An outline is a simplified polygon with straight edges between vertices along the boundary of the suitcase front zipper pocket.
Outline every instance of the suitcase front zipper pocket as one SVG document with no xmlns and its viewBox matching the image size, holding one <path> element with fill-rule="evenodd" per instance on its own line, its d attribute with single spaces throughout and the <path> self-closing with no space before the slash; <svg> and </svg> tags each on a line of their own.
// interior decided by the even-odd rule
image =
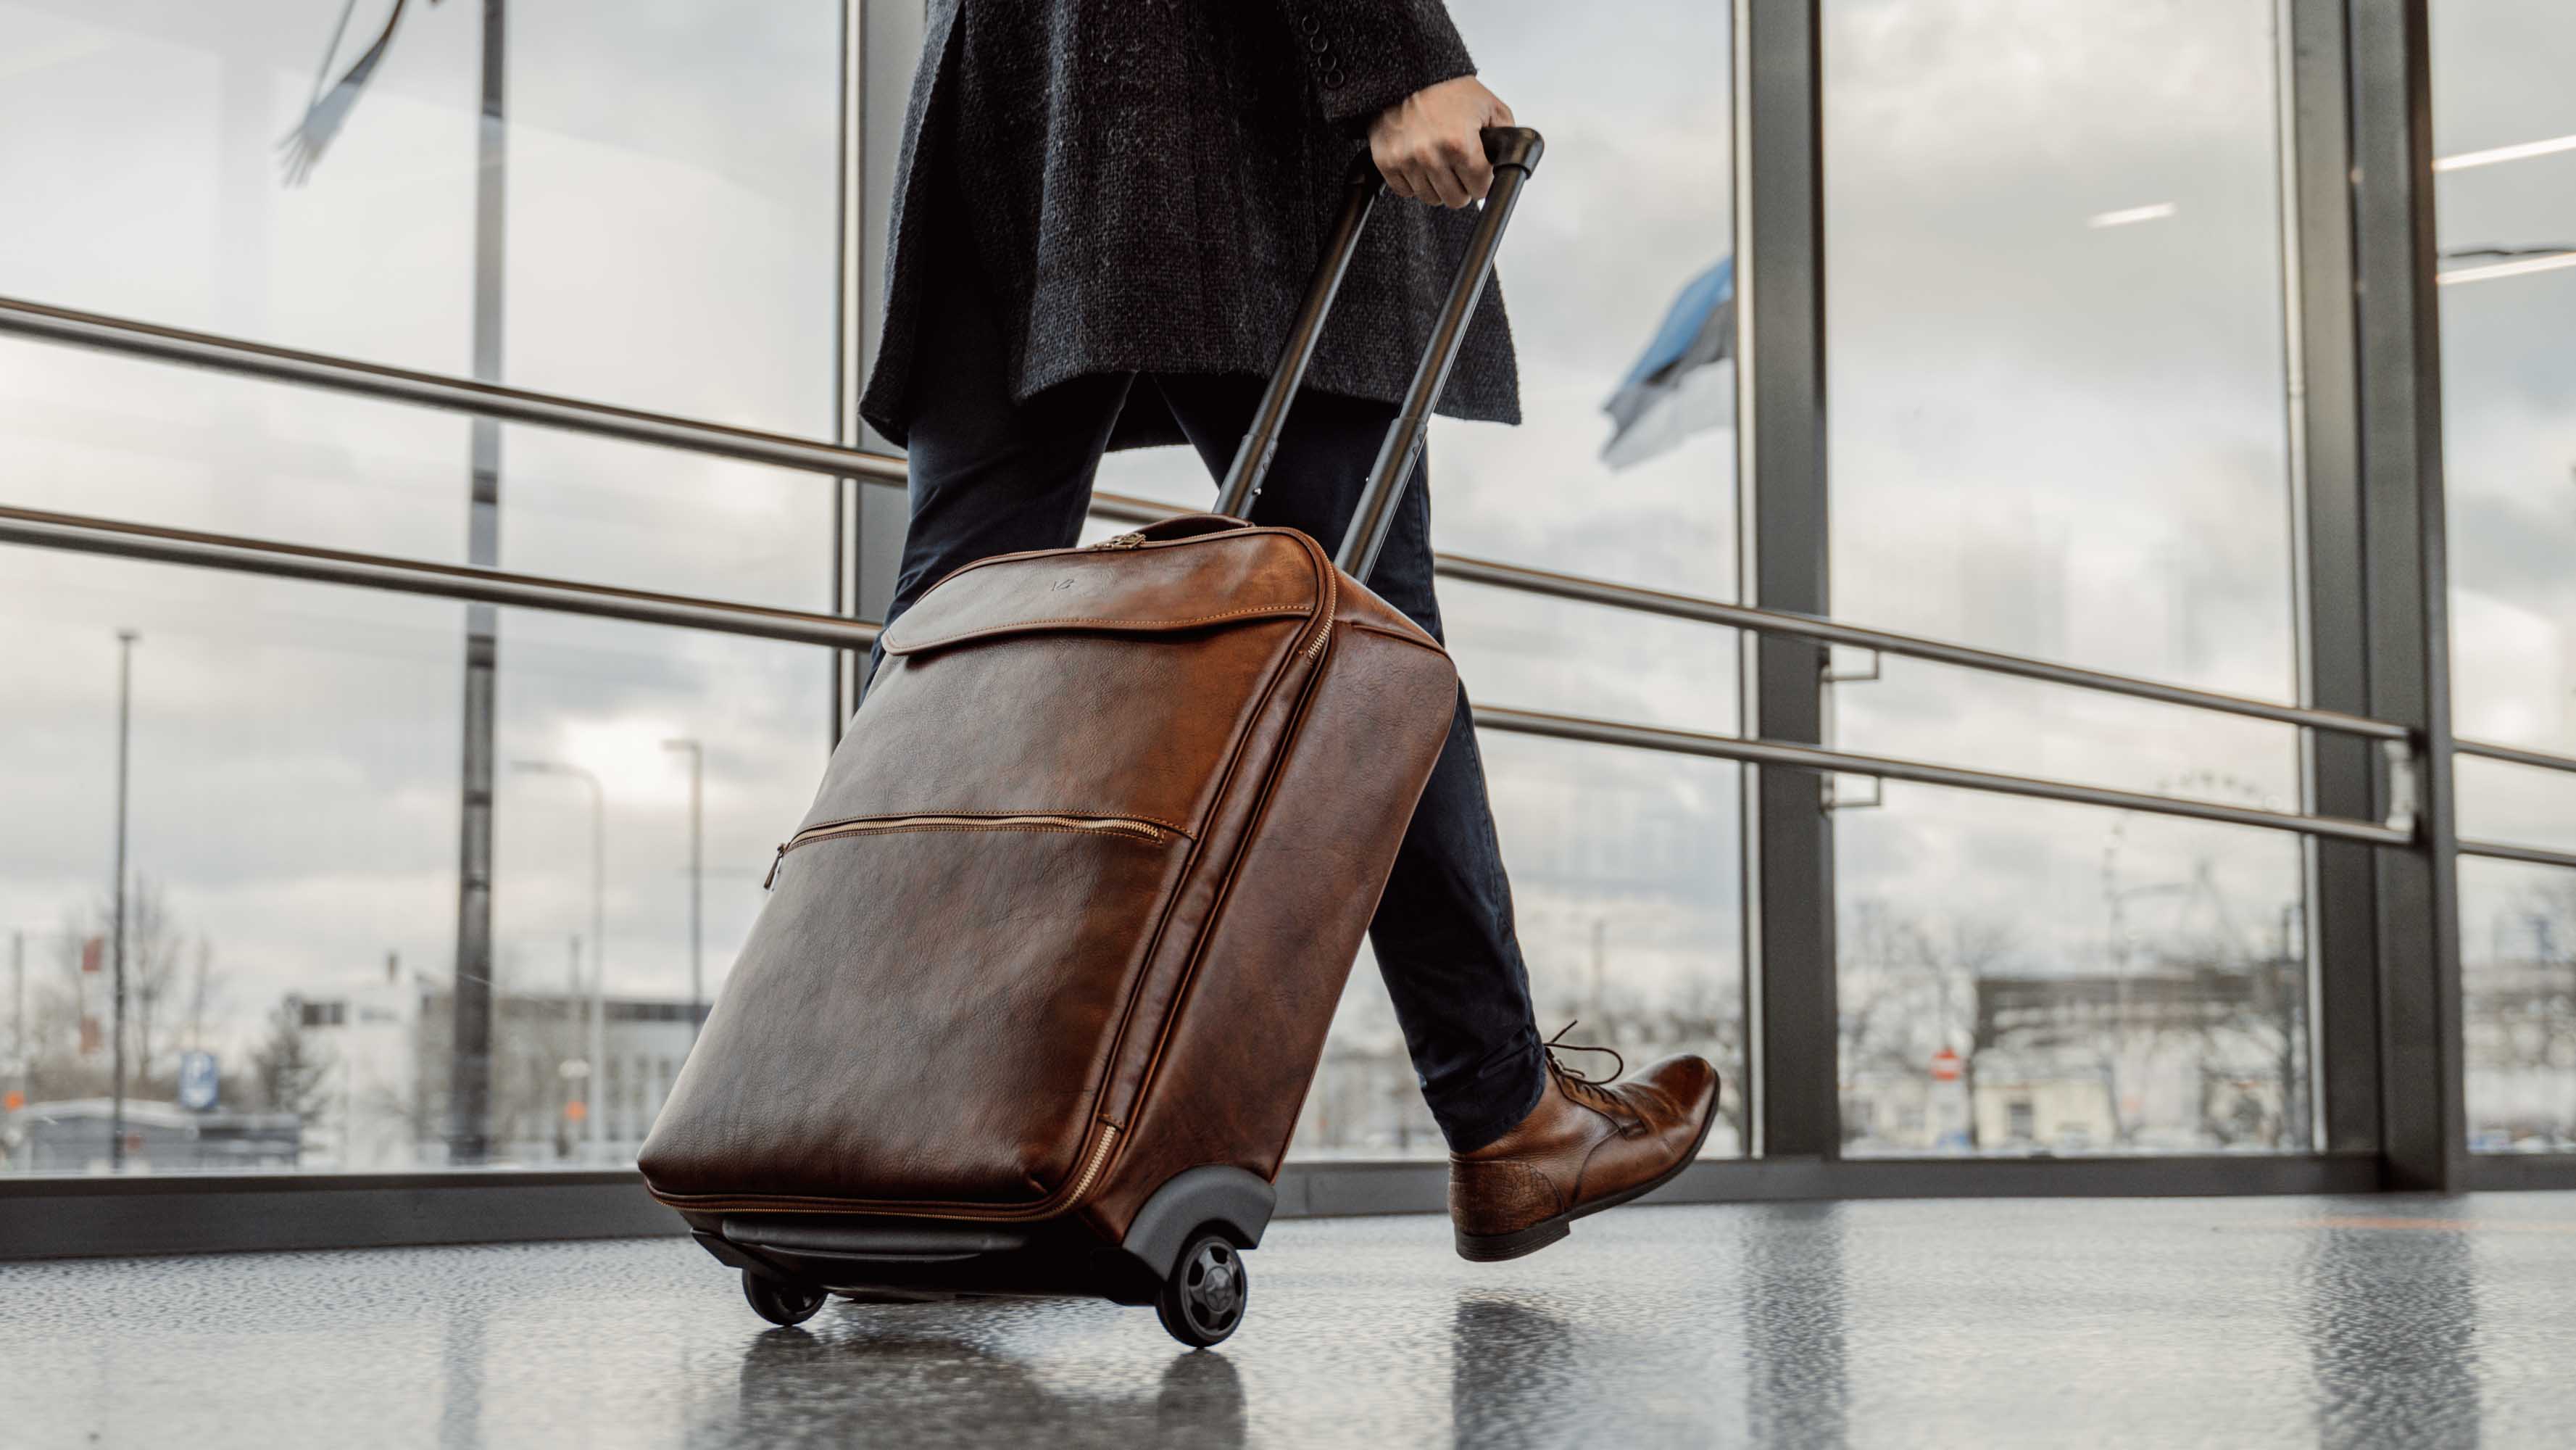
<svg viewBox="0 0 2576 1450">
<path fill-rule="evenodd" d="M 763 885 L 765 890 L 773 887 L 788 852 L 815 842 L 849 836 L 904 831 L 940 830 L 951 831 L 1082 832 L 1126 837 L 1158 843 L 1181 832 L 1154 822 L 1134 818 L 1030 813 L 998 815 L 919 814 L 861 818 L 829 822 L 804 829 L 779 846 Z"/>
</svg>

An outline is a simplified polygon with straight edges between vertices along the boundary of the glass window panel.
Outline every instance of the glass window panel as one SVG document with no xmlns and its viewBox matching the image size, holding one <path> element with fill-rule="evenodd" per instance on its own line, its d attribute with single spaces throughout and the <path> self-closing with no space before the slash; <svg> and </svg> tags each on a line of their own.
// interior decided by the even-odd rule
<svg viewBox="0 0 2576 1450">
<path fill-rule="evenodd" d="M 683 0 L 551 0 L 510 8 L 508 379 L 520 385 L 815 437 L 831 433 L 841 6 L 836 0 L 720 7 Z"/>
<path fill-rule="evenodd" d="M 2562 61 L 2576 40 L 2576 14 L 2546 0 L 2435 0 L 2430 13 L 2443 418 L 2455 728 L 2464 736 L 2576 756 L 2576 517 L 2576 374 L 2565 341 L 2576 328 L 2576 98 L 2568 90 Z M 2472 1148 L 2499 1152 L 2576 1150 L 2576 872 L 2470 857 L 2459 865 L 2467 1110 Z M 2459 828 L 2464 835 L 2576 851 L 2576 776 L 2464 757 L 2455 767 Z"/>
<path fill-rule="evenodd" d="M 379 63 L 308 174 L 291 180 L 280 141 L 303 117 L 342 6 L 329 0 L 214 7 L 165 0 L 14 0 L 0 8 L 0 190 L 45 224 L 0 229 L 0 293 L 437 372 L 471 372 L 483 7 L 407 5 Z M 742 10 L 590 0 L 509 9 L 506 240 L 501 283 L 508 382 L 811 434 L 829 430 L 840 6 L 816 0 Z M 335 81 L 382 30 L 386 8 L 359 6 L 327 69 Z"/>
<path fill-rule="evenodd" d="M 1834 612 L 1839 617 L 2101 668 L 2286 699 L 2294 690 L 2275 57 L 2271 7 L 2202 0 L 2100 10 L 2020 0 L 1828 0 L 1823 11 Z"/>
<path fill-rule="evenodd" d="M 2565 342 L 2576 325 L 2576 104 L 2559 63 L 2576 40 L 2576 16 L 2560 5 L 2514 0 L 2472 5 L 2445 0 L 2431 7 L 2437 227 L 2445 284 L 2439 289 L 2455 724 L 2464 736 L 2576 756 L 2576 573 L 2566 562 L 2576 555 L 2576 371 Z M 2463 833 L 2568 847 L 2569 790 L 2530 771 L 2463 762 L 2458 778 Z"/>
<path fill-rule="evenodd" d="M 418 368 L 469 371 L 481 7 L 412 5 L 362 94 L 303 185 L 288 184 L 280 144 L 317 92 L 316 72 L 343 6 L 331 0 L 209 6 L 178 0 L 14 0 L 0 7 L 0 189 L 24 223 L 0 230 L 0 293 Z M 352 18 L 332 75 L 344 72 L 384 25 L 382 8 Z"/>
<path fill-rule="evenodd" d="M 2466 1109 L 2472 1149 L 2498 1152 L 2576 1151 L 2576 871 L 2468 857 L 2460 863 Z"/>
<path fill-rule="evenodd" d="M 2453 773 L 2457 784 L 2457 830 L 2464 837 L 2576 852 L 2576 774 L 2466 756 L 2456 756 Z"/>
<path fill-rule="evenodd" d="M 1833 613 L 1843 619 L 2268 699 L 2295 698 L 2293 495 L 2285 407 L 2281 185 L 2274 13 L 2221 0 L 2190 0 L 2113 12 L 2019 1 L 1829 0 L 1823 10 Z M 1855 1154 L 2302 1150 L 2309 1143 L 2301 849 L 2294 837 L 1892 784 L 1836 811 L 1845 1134 Z M 1832 738 L 1857 750 L 2174 795 L 2293 810 L 2300 803 L 2294 734 L 2282 727 L 1892 658 L 1871 679 L 1849 679 L 1831 691 Z M 1836 650 L 1837 673 L 1870 675 L 1866 652 Z"/>
<path fill-rule="evenodd" d="M 0 783 L 0 925 L 25 935 L 35 1105 L 76 1104 L 106 1092 L 106 1056 L 81 1050 L 84 1016 L 107 1028 L 106 975 L 79 971 L 81 940 L 104 931 L 114 845 L 117 628 L 135 628 L 130 802 L 133 1100 L 154 1171 L 227 1167 L 164 1135 L 178 1050 L 194 1046 L 218 1055 L 226 1107 L 286 1146 L 273 1166 L 387 1168 L 443 1164 L 455 946 L 465 605 L 408 596 L 16 549 L 0 597 L 0 678 L 10 679 L 11 763 Z M 688 778 L 674 736 L 705 743 L 704 975 L 711 994 L 751 924 L 778 823 L 801 812 L 826 749 L 823 650 L 530 611 L 500 611 L 493 921 L 499 1161 L 518 1164 L 631 1158 L 644 1118 L 613 1078 L 600 1102 L 617 1134 L 590 1150 L 564 1111 L 580 1088 L 564 1064 L 587 1060 L 587 990 L 603 957 L 593 926 L 591 796 L 578 778 L 509 770 L 519 760 L 582 768 L 601 782 L 608 1052 L 614 1058 L 683 1056 L 689 1041 Z M 33 1167 L 82 1171 L 81 1125 L 106 1142 L 95 1112 L 58 1107 L 64 1125 Z"/>
<path fill-rule="evenodd" d="M 2296 839 L 2273 832 L 1888 783 L 1882 806 L 1837 812 L 1842 1093 L 1847 1153 L 1869 1155 L 2303 1151 L 2312 1136 L 2301 852 Z"/>
</svg>

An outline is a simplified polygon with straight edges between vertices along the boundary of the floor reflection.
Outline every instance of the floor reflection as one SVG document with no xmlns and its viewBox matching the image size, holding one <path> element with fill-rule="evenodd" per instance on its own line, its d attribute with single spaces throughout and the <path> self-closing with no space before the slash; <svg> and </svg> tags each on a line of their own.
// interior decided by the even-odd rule
<svg viewBox="0 0 2576 1450">
<path fill-rule="evenodd" d="M 1848 1405 L 1847 1330 L 1850 1291 L 1845 1278 L 1846 1219 L 1843 1204 L 1798 1203 L 1769 1208 L 1773 1231 L 1751 1236 L 1746 1246 L 1743 1316 L 1747 1370 L 1746 1429 L 1752 1444 L 1838 1447 L 1846 1442 Z"/>
<path fill-rule="evenodd" d="M 479 1304 L 450 1301 L 442 1317 L 441 1388 L 438 1406 L 438 1445 L 441 1450 L 482 1450 L 481 1422 L 485 1344 L 485 1312 Z"/>
<path fill-rule="evenodd" d="M 1452 1441 L 1457 1450 L 1490 1450 L 1504 1446 L 1570 1443 L 1569 1430 L 1588 1422 L 1605 1385 L 1581 1372 L 1572 1327 L 1550 1313 L 1512 1300 L 1475 1295 L 1460 1298 L 1453 1311 L 1451 1358 Z"/>
<path fill-rule="evenodd" d="M 690 1427 L 687 1443 L 698 1450 L 794 1443 L 947 1446 L 1031 1445 L 1149 1450 L 1153 1447 L 1241 1447 L 1247 1438 L 1244 1394 L 1236 1368 L 1221 1352 L 1177 1352 L 1146 1392 L 1052 1384 L 1029 1366 L 967 1338 L 932 1332 L 847 1332 L 833 1326 L 820 1335 L 801 1329 L 775 1329 L 756 1336 L 743 1354 L 732 1416 L 708 1418 Z"/>
<path fill-rule="evenodd" d="M 1141 1312 L 1070 1300 L 828 1308 L 801 1331 L 768 1331 L 687 1242 L 639 1241 L 0 1265 L 0 1447 L 172 1446 L 193 1450 L 522 1450 L 874 1445 L 1052 1447 L 1277 1446 L 2073 1445 L 2567 1446 L 2576 1323 L 2576 1194 L 2463 1200 L 2216 1199 L 1878 1203 L 1655 1209 L 1610 1216 L 1566 1248 L 1503 1272 L 1442 1258 L 1444 1223 L 1386 1218 L 1280 1224 L 1255 1321 L 1218 1352 L 1184 1353 Z"/>
<path fill-rule="evenodd" d="M 2315 1378 L 2318 1444 L 2331 1450 L 2395 1444 L 2465 1447 L 2479 1444 L 2481 1426 L 2477 1264 L 2468 1232 L 2407 1227 L 2334 1226 L 2318 1230 L 2302 1276 L 2307 1293 L 2300 1324 Z"/>
</svg>

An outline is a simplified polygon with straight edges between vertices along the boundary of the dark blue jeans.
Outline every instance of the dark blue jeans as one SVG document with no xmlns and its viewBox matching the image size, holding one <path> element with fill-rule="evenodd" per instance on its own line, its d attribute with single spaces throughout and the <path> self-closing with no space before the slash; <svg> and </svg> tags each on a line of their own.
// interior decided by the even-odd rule
<svg viewBox="0 0 2576 1450">
<path fill-rule="evenodd" d="M 951 276 L 924 310 L 909 425 L 910 519 L 889 623 L 947 573 L 982 557 L 1077 543 L 1096 471 L 1121 410 L 1135 390 L 1155 389 L 1212 473 L 1221 478 L 1255 408 L 1263 381 L 1249 376 L 1123 374 L 1078 378 L 1017 403 L 1007 393 L 1004 346 L 978 288 L 968 277 Z M 1544 1088 L 1542 1057 L 1474 729 L 1462 690 L 1448 740 L 1401 845 L 1369 934 L 1427 1103 L 1453 1150 L 1468 1151 L 1493 1141 L 1533 1110 Z M 1308 392 L 1293 408 L 1253 522 L 1294 527 L 1336 549 L 1395 410 L 1393 405 Z M 1368 585 L 1436 638 L 1443 632 L 1433 585 L 1426 464 L 1418 464 Z"/>
</svg>

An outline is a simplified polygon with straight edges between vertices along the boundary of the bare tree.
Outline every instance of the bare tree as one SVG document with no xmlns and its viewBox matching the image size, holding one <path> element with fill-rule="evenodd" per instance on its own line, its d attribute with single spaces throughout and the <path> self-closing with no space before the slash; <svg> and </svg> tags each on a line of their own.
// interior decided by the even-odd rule
<svg viewBox="0 0 2576 1450">
<path fill-rule="evenodd" d="M 81 910 L 66 911 L 51 941 L 54 971 L 38 983 L 32 1008 L 29 1041 L 31 1095 L 41 1099 L 61 1099 L 105 1095 L 109 1090 L 109 1063 L 104 1037 L 85 1042 L 85 1024 L 95 1023 L 97 1032 L 105 1033 L 105 988 L 83 970 L 84 944 L 93 934 L 91 918 Z"/>
<path fill-rule="evenodd" d="M 1856 902 L 1843 928 L 1839 967 L 1843 1021 L 1842 1047 L 1846 1072 L 1866 1068 L 1895 1072 L 1922 1071 L 1940 1048 L 1966 1053 L 1974 1045 L 1977 980 L 2000 968 L 2015 952 L 2011 929 L 1987 920 L 1952 918 L 1934 924 L 1897 916 L 1884 901 Z"/>
<path fill-rule="evenodd" d="M 295 1113 L 299 1118 L 310 1119 L 322 1113 L 328 1096 L 326 1081 L 336 1062 L 312 1042 L 303 1022 L 303 1003 L 291 994 L 268 1014 L 266 1035 L 251 1056 L 251 1067 L 264 1105 L 269 1111 Z"/>
<path fill-rule="evenodd" d="M 170 1090 L 175 1087 L 177 1051 L 186 1016 L 189 987 L 181 966 L 186 944 L 169 906 L 166 885 L 139 875 L 129 901 L 126 928 L 126 959 L 132 1087 L 135 1091 Z M 112 906 L 99 914 L 112 919 Z"/>
<path fill-rule="evenodd" d="M 166 888 L 149 878 L 139 878 L 127 904 L 126 960 L 128 1091 L 147 1097 L 174 1091 L 178 1053 L 185 1045 L 200 1044 L 209 1018 L 221 1003 L 222 983 L 211 940 L 201 935 L 190 943 L 169 906 Z M 110 958 L 114 930 L 112 902 L 104 898 L 89 906 L 66 911 L 52 942 L 53 974 L 38 986 L 30 1023 L 30 1083 L 47 1098 L 100 1095 L 111 1091 L 114 1022 Z M 83 970 L 91 941 L 98 941 L 99 971 Z M 85 1045 L 83 1021 L 93 1023 L 98 1039 Z"/>
<path fill-rule="evenodd" d="M 2501 946 L 2464 976 L 2465 1014 L 2473 1066 L 2518 1083 L 2563 1082 L 2576 1077 L 2576 882 L 2554 881 L 2524 892 L 2498 914 L 2498 928 L 2518 928 L 2530 941 L 2525 954 L 2509 954 Z M 2556 1112 L 2532 1105 L 2537 1101 L 2518 1091 L 2519 1105 L 2483 1115 L 2482 1128 L 2501 1129 L 2516 1137 L 2535 1133 L 2561 1138 L 2576 1136 L 2576 1103 L 2563 1100 Z"/>
</svg>

